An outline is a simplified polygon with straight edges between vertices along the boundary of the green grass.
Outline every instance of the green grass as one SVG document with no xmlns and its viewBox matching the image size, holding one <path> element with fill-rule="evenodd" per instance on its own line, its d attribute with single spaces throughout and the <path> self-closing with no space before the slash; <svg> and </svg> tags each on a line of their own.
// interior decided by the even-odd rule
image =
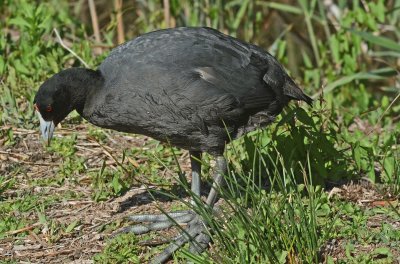
<svg viewBox="0 0 400 264">
<path fill-rule="evenodd" d="M 122 234 L 109 242 L 102 253 L 95 256 L 94 259 L 97 263 L 125 263 L 123 262 L 130 263 L 139 263 L 137 244 L 138 240 L 136 236 L 132 234 Z"/>
<path fill-rule="evenodd" d="M 224 200 L 219 217 L 213 219 L 205 207 L 196 208 L 210 226 L 214 242 L 211 250 L 200 256 L 191 255 L 184 249 L 175 257 L 178 262 L 190 259 L 196 263 L 390 263 L 399 261 L 400 235 L 398 231 L 400 219 L 399 197 L 400 193 L 400 129 L 399 46 L 400 1 L 333 1 L 341 15 L 338 20 L 323 1 L 225 1 L 215 0 L 193 1 L 170 1 L 170 21 L 165 21 L 163 1 L 124 1 L 125 38 L 130 39 L 139 34 L 171 25 L 186 26 L 207 25 L 261 46 L 277 57 L 301 86 L 316 100 L 313 107 L 290 105 L 273 125 L 261 131 L 255 131 L 230 144 L 226 153 L 229 163 L 226 188 L 220 190 Z M 75 112 L 62 124 L 66 129 L 58 130 L 50 148 L 41 143 L 33 132 L 39 126 L 32 104 L 35 91 L 45 79 L 64 68 L 83 65 L 76 54 L 94 69 L 115 44 L 117 21 L 110 1 L 96 1 L 102 43 L 95 43 L 91 37 L 93 25 L 80 22 L 86 16 L 85 1 L 73 1 L 75 9 L 69 1 L 46 1 L 4 0 L 0 13 L 0 149 L 0 248 L 6 248 L 12 239 L 14 245 L 27 245 L 29 238 L 37 236 L 43 244 L 70 246 L 69 242 L 83 239 L 81 250 L 89 250 L 85 254 L 102 263 L 140 262 L 160 251 L 162 247 L 150 249 L 139 245 L 138 241 L 161 236 L 153 233 L 142 237 L 125 235 L 95 243 L 94 234 L 105 237 L 128 223 L 113 212 L 116 218 L 104 219 L 102 213 L 108 212 L 106 206 L 126 196 L 129 190 L 151 185 L 160 193 L 152 192 L 160 201 L 156 206 L 144 198 L 132 201 L 144 203 L 138 208 L 154 210 L 157 206 L 175 209 L 190 206 L 187 202 L 173 203 L 170 198 L 179 199 L 177 190 L 187 190 L 189 184 L 178 177 L 182 165 L 187 159 L 185 152 L 155 141 L 100 129 L 88 124 Z M 203 178 L 211 181 L 212 156 L 203 156 Z M 54 32 L 55 27 L 62 39 L 76 55 L 61 46 Z M 6 263 L 18 262 L 17 256 L 7 255 Z M 92 52 L 100 44 L 103 53 L 99 55 Z M 35 262 L 34 257 L 21 260 Z M 370 182 L 367 188 L 359 182 Z M 333 195 L 336 187 L 342 192 Z M 351 181 L 358 184 L 342 185 Z M 70 131 L 79 125 L 79 131 Z M 72 216 L 63 219 L 66 212 Z"/>
</svg>

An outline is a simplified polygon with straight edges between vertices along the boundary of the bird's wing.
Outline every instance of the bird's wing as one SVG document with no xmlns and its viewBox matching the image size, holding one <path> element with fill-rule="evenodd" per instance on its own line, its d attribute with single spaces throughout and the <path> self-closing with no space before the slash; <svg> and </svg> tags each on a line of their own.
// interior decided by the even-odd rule
<svg viewBox="0 0 400 264">
<path fill-rule="evenodd" d="M 223 122 L 227 123 L 239 123 L 245 114 L 255 112 L 259 109 L 265 109 L 275 98 L 274 93 L 269 91 L 262 79 L 262 71 L 256 70 L 246 72 L 246 67 L 236 71 L 225 71 L 223 67 L 200 66 L 187 69 L 179 68 L 176 72 L 171 64 L 170 68 L 154 64 L 148 64 L 134 69 L 131 73 L 126 75 L 117 82 L 112 78 L 108 87 L 102 94 L 102 98 L 97 101 L 94 112 L 112 112 L 114 118 L 108 118 L 107 122 L 112 126 L 126 125 L 128 127 L 149 127 L 155 124 L 185 128 L 197 126 L 203 130 L 206 126 L 218 124 L 224 126 Z"/>
<path fill-rule="evenodd" d="M 245 78 L 247 72 L 242 70 L 249 66 L 252 53 L 248 45 L 214 30 L 206 28 L 177 28 L 152 32 L 141 36 L 114 49 L 100 66 L 100 70 L 107 81 L 129 84 L 141 84 L 134 87 L 156 92 L 161 89 L 175 89 L 184 88 L 187 81 L 196 74 L 209 73 L 201 69 L 213 68 L 218 69 L 216 73 L 210 72 L 208 77 L 213 75 L 230 80 L 233 84 Z M 117 87 L 112 82 L 108 87 Z"/>
<path fill-rule="evenodd" d="M 131 122 L 140 122 L 161 116 L 166 122 L 177 123 L 192 119 L 195 120 L 199 118 L 209 123 L 238 119 L 242 113 L 252 113 L 260 109 L 267 108 L 276 96 L 275 91 L 264 82 L 263 77 L 270 66 L 268 60 L 258 55 L 251 46 L 211 29 L 192 29 L 174 29 L 159 31 L 144 35 L 113 50 L 107 59 L 101 64 L 100 69 L 106 81 L 103 91 L 99 93 L 102 99 L 95 102 L 97 108 L 103 108 L 108 104 L 113 104 L 114 112 L 120 112 L 129 118 Z M 116 97 L 119 100 L 106 101 L 107 96 Z M 127 105 L 131 107 L 127 111 Z"/>
</svg>

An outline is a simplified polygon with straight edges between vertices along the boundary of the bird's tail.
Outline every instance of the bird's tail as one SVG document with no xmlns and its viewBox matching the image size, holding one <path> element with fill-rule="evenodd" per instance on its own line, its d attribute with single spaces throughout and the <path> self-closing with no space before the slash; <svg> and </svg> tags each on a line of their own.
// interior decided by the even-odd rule
<svg viewBox="0 0 400 264">
<path fill-rule="evenodd" d="M 289 77 L 284 86 L 283 91 L 284 95 L 285 95 L 291 99 L 294 100 L 300 100 L 305 102 L 309 105 L 311 106 L 313 101 L 313 99 L 311 98 L 303 92 L 303 90 L 297 86 L 293 80 Z"/>
</svg>

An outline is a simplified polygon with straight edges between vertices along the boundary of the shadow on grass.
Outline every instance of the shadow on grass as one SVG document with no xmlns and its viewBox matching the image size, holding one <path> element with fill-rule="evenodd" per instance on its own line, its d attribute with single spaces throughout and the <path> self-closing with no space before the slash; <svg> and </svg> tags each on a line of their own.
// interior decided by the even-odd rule
<svg viewBox="0 0 400 264">
<path fill-rule="evenodd" d="M 146 191 L 130 197 L 122 202 L 117 213 L 121 213 L 125 211 L 134 206 L 140 206 L 152 203 L 152 202 L 156 201 L 161 203 L 170 202 L 177 200 L 182 200 L 191 197 L 190 188 L 187 182 L 185 183 L 177 183 L 172 185 L 168 188 L 153 189 L 149 189 Z M 202 189 L 202 195 L 207 195 L 211 188 L 211 183 L 202 179 L 201 183 Z"/>
</svg>

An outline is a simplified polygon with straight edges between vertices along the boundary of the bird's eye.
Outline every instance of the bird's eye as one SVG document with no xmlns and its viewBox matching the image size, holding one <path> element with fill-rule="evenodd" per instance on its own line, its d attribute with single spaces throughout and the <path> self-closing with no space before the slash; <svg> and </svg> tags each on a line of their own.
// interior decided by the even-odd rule
<svg viewBox="0 0 400 264">
<path fill-rule="evenodd" d="M 51 112 L 53 110 L 51 105 L 48 105 L 46 108 L 46 112 Z"/>
</svg>

